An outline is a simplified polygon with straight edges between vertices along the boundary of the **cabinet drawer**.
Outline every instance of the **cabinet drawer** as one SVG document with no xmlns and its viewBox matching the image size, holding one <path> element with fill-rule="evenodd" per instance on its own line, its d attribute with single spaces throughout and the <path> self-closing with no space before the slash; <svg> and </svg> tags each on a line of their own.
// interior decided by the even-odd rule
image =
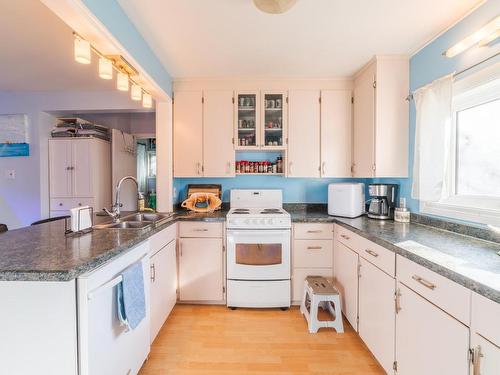
<svg viewBox="0 0 500 375">
<path fill-rule="evenodd" d="M 315 223 L 303 223 L 299 224 L 294 224 L 294 239 L 333 239 L 333 224 Z"/>
<path fill-rule="evenodd" d="M 395 276 L 396 254 L 393 252 L 375 243 L 364 238 L 360 238 L 358 251 L 359 255 L 365 259 L 385 272 L 392 277 L 396 277 Z"/>
<path fill-rule="evenodd" d="M 69 209 L 81 206 L 85 206 L 87 205 L 93 207 L 94 203 L 94 198 L 51 198 L 50 201 L 50 210 L 53 211 L 69 210 Z M 94 207 L 95 211 L 98 209 Z"/>
<path fill-rule="evenodd" d="M 293 248 L 293 263 L 294 267 L 305 267 L 312 268 L 333 267 L 333 240 L 295 240 Z"/>
<path fill-rule="evenodd" d="M 292 278 L 293 285 L 292 294 L 292 301 L 296 302 L 300 302 L 302 299 L 305 279 L 309 276 L 314 276 L 333 277 L 333 268 L 294 268 Z"/>
<path fill-rule="evenodd" d="M 472 317 L 471 326 L 473 330 L 493 343 L 498 346 L 500 346 L 500 324 L 498 324 L 500 315 L 500 304 L 493 301 L 476 293 L 472 293 Z"/>
<path fill-rule="evenodd" d="M 362 237 L 350 231 L 339 225 L 335 225 L 335 237 L 337 240 L 356 252 L 357 252 L 361 245 L 360 245 Z"/>
<path fill-rule="evenodd" d="M 197 238 L 201 237 L 220 238 L 223 236 L 223 228 L 222 223 L 218 223 L 200 222 L 195 221 L 193 222 L 183 222 L 179 223 L 179 237 L 186 237 Z"/>
<path fill-rule="evenodd" d="M 397 258 L 397 277 L 400 282 L 404 284 L 466 325 L 470 326 L 470 315 L 471 291 L 464 287 L 418 264 L 398 255 Z"/>
<path fill-rule="evenodd" d="M 177 232 L 176 224 L 173 224 L 168 227 L 164 229 L 150 237 L 149 242 L 150 240 L 150 255 L 152 256 L 172 241 L 176 239 L 176 230 Z"/>
</svg>

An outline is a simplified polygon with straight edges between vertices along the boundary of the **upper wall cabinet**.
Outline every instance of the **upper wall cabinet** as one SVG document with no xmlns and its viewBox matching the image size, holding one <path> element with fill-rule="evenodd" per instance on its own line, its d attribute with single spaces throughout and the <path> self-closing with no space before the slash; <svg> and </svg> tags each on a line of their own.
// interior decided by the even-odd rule
<svg viewBox="0 0 500 375">
<path fill-rule="evenodd" d="M 285 138 L 287 127 L 287 96 L 286 92 L 276 91 L 263 91 L 261 95 L 262 104 L 261 119 L 262 128 L 261 135 L 261 147 L 267 149 L 283 149 L 285 145 Z"/>
<path fill-rule="evenodd" d="M 224 90 L 200 91 L 180 91 L 175 93 L 174 102 L 174 177 L 234 177 L 233 119 L 233 93 L 229 90 Z"/>
<path fill-rule="evenodd" d="M 321 93 L 321 143 L 320 147 L 321 153 L 321 177 L 327 178 L 338 177 L 351 177 L 352 153 L 352 95 L 351 90 L 323 90 Z"/>
<path fill-rule="evenodd" d="M 222 91 L 214 91 L 204 91 L 203 122 L 203 172 L 205 177 L 230 177 L 234 176 L 234 165 L 235 157 L 233 141 L 233 92 L 228 90 Z"/>
<path fill-rule="evenodd" d="M 236 149 L 258 149 L 260 144 L 260 130 L 259 123 L 260 115 L 259 111 L 260 107 L 260 96 L 258 92 L 236 92 L 235 99 L 235 119 L 236 123 L 234 127 L 235 129 Z"/>
<path fill-rule="evenodd" d="M 286 146 L 287 122 L 287 93 L 284 91 L 242 91 L 236 92 L 235 99 L 235 126 L 236 150 L 256 150 L 260 149 L 283 150 Z"/>
<path fill-rule="evenodd" d="M 320 90 L 291 90 L 289 93 L 289 108 L 288 175 L 290 177 L 320 177 L 320 154 L 319 150 L 320 138 Z"/>
<path fill-rule="evenodd" d="M 174 168 L 173 172 L 175 177 L 202 177 L 203 155 L 203 94 L 201 90 L 199 91 L 181 91 L 175 93 L 173 114 L 174 122 Z"/>
<path fill-rule="evenodd" d="M 315 178 L 350 177 L 351 173 L 352 115 L 351 90 L 291 90 L 289 96 L 288 175 L 290 177 L 311 177 Z"/>
<path fill-rule="evenodd" d="M 409 91 L 409 65 L 407 57 L 393 56 L 386 56 L 375 58 L 355 76 L 354 85 L 353 171 L 353 177 L 408 177 L 408 131 L 409 125 L 407 96 Z"/>
</svg>

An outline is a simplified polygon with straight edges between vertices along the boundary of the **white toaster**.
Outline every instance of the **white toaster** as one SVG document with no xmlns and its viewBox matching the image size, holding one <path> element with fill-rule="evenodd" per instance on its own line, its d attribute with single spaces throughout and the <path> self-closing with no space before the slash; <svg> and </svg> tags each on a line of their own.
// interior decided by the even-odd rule
<svg viewBox="0 0 500 375">
<path fill-rule="evenodd" d="M 365 212 L 365 183 L 333 183 L 328 185 L 328 214 L 334 216 L 338 216 L 350 218 L 354 218 L 363 215 Z"/>
</svg>

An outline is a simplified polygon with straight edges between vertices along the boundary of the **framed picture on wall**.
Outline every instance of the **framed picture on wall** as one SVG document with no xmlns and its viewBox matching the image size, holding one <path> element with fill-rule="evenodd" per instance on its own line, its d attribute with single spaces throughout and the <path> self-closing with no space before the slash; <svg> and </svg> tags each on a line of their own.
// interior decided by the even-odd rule
<svg viewBox="0 0 500 375">
<path fill-rule="evenodd" d="M 0 157 L 14 157 L 29 156 L 29 129 L 28 116 L 25 114 L 14 114 L 10 115 L 0 115 Z"/>
</svg>

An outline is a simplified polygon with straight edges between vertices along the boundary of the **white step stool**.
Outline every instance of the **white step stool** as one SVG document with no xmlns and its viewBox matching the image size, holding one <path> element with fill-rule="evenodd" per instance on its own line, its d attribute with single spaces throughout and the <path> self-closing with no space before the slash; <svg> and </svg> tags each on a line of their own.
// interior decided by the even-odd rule
<svg viewBox="0 0 500 375">
<path fill-rule="evenodd" d="M 305 281 L 304 286 L 304 292 L 300 310 L 305 317 L 308 323 L 308 328 L 310 333 L 316 333 L 319 328 L 326 327 L 336 328 L 337 333 L 344 333 L 339 292 L 336 288 L 330 284 L 326 278 L 317 276 L 308 276 Z M 319 306 L 325 310 L 327 309 L 334 319 L 335 320 L 321 321 L 318 320 L 318 308 Z"/>
</svg>

